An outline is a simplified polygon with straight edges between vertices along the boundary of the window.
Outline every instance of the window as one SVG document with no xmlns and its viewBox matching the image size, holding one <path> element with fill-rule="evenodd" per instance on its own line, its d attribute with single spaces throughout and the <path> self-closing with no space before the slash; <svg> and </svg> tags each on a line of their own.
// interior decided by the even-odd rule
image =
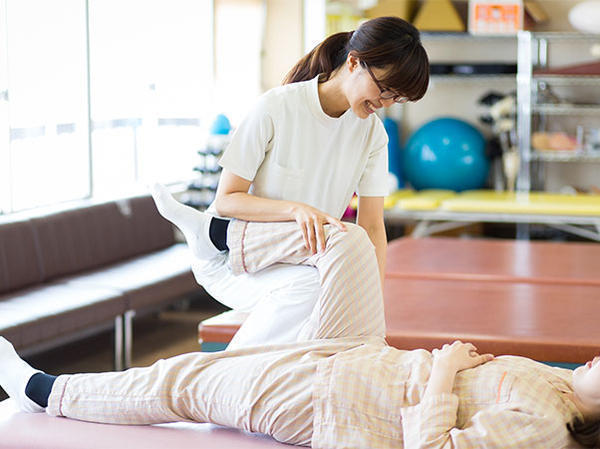
<svg viewBox="0 0 600 449">
<path fill-rule="evenodd" d="M 210 99 L 212 80 L 212 1 L 177 0 L 0 0 L 0 40 L 0 212 L 4 213 L 93 196 L 117 196 L 138 188 L 151 180 L 174 182 L 188 177 L 195 162 L 196 151 L 204 140 L 201 130 L 214 112 Z"/>
<path fill-rule="evenodd" d="M 8 101 L 7 68 L 6 39 L 2 39 L 6 34 L 6 20 L 0 20 L 0 214 L 5 213 L 11 210 L 11 196 L 9 150 Z M 6 17 L 6 0 L 0 0 L 0 18 Z"/>
<path fill-rule="evenodd" d="M 18 210 L 88 196 L 90 192 L 89 180 L 87 138 L 87 92 L 85 68 L 86 57 L 85 32 L 85 3 L 79 0 L 57 0 L 50 2 L 39 0 L 5 0 L 4 5 L 6 16 L 5 43 L 6 99 L 2 119 L 0 136 L 8 137 L 8 144 L 3 152 L 3 174 L 10 182 L 9 193 L 3 192 L 3 210 Z M 2 182 L 4 192 L 6 182 Z"/>
<path fill-rule="evenodd" d="M 175 0 L 92 0 L 90 4 L 90 90 L 91 96 L 93 191 L 97 195 L 112 195 L 141 183 L 157 180 L 165 182 L 180 180 L 190 172 L 195 163 L 196 152 L 204 141 L 201 125 L 211 116 L 210 91 L 212 84 L 212 9 L 209 1 Z"/>
</svg>

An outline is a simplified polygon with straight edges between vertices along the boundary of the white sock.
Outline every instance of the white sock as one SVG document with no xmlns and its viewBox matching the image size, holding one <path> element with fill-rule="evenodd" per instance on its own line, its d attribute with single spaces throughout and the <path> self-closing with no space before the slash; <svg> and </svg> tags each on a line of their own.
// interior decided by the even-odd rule
<svg viewBox="0 0 600 449">
<path fill-rule="evenodd" d="M 159 213 L 165 218 L 177 226 L 182 232 L 193 255 L 200 259 L 209 259 L 222 252 L 215 247 L 210 239 L 209 230 L 212 217 L 193 208 L 180 203 L 176 200 L 165 187 L 157 183 L 152 186 L 151 192 Z"/>
<path fill-rule="evenodd" d="M 35 374 L 41 372 L 33 368 L 19 357 L 11 343 L 3 337 L 0 337 L 0 385 L 10 397 L 16 401 L 22 410 L 30 413 L 43 412 L 45 409 L 26 396 L 25 391 L 29 379 Z"/>
</svg>

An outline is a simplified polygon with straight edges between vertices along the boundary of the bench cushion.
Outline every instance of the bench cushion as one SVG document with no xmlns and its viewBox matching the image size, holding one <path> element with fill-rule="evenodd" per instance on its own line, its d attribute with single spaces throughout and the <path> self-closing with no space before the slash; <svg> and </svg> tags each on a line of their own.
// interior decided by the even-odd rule
<svg viewBox="0 0 600 449">
<path fill-rule="evenodd" d="M 39 245 L 39 256 L 45 280 L 51 280 L 63 276 L 78 273 L 170 246 L 175 242 L 173 229 L 171 225 L 159 215 L 151 196 L 132 198 L 117 202 L 106 203 L 32 218 L 31 223 Z"/>
<path fill-rule="evenodd" d="M 126 303 L 125 298 L 119 291 L 97 286 L 77 286 L 58 282 L 51 284 L 47 284 L 0 296 L 0 333 L 12 342 L 17 349 L 34 345 L 78 331 L 86 329 L 90 326 L 111 320 L 125 312 Z"/>
<path fill-rule="evenodd" d="M 163 449 L 167 448 L 188 449 L 208 448 L 243 449 L 290 448 L 294 446 L 279 443 L 267 435 L 254 434 L 209 424 L 187 423 L 176 423 L 146 426 L 125 426 L 91 423 L 61 418 L 51 417 L 43 413 L 31 414 L 20 412 L 12 400 L 0 401 L 0 446 L 4 449 L 78 449 L 84 447 L 88 449 L 124 448 L 131 449 Z"/>
<path fill-rule="evenodd" d="M 89 273 L 83 273 L 77 276 L 62 278 L 70 285 L 74 285 L 85 288 L 106 287 L 122 292 L 126 299 L 126 306 L 128 310 L 134 310 L 157 304 L 200 289 L 190 269 L 190 254 L 186 244 L 180 243 L 173 246 L 112 265 L 106 268 L 102 268 Z"/>
<path fill-rule="evenodd" d="M 7 217 L 0 220 L 0 333 L 11 340 L 17 348 L 35 345 L 104 323 L 128 311 L 170 301 L 199 289 L 191 271 L 188 249 L 182 244 L 176 244 L 172 225 L 159 215 L 151 195 L 144 196 L 52 212 L 39 211 L 37 216 L 19 220 Z"/>
<path fill-rule="evenodd" d="M 43 274 L 38 257 L 36 240 L 32 224 L 28 220 L 4 223 L 0 223 L 0 294 L 22 288 L 39 283 L 43 280 Z"/>
</svg>

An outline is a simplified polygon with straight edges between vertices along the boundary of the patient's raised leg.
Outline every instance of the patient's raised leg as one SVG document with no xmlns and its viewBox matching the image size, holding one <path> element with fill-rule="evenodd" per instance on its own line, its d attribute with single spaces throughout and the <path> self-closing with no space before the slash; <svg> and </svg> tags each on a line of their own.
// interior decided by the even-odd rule
<svg viewBox="0 0 600 449">
<path fill-rule="evenodd" d="M 295 222 L 261 223 L 232 220 L 228 231 L 229 263 L 233 274 L 256 272 L 275 263 L 303 264 L 316 267 L 319 274 L 320 289 L 317 303 L 310 318 L 300 335 L 300 340 L 313 339 L 364 336 L 374 336 L 383 337 L 385 333 L 385 325 L 381 285 L 375 249 L 364 229 L 359 226 L 347 223 L 347 231 L 342 231 L 331 225 L 325 225 L 326 243 L 325 250 L 314 255 L 305 247 L 301 230 Z"/>
<path fill-rule="evenodd" d="M 196 257 L 200 259 L 210 259 L 227 248 L 219 244 L 219 238 L 215 239 L 215 232 L 218 237 L 219 229 L 226 228 L 227 220 L 220 219 L 199 211 L 193 208 L 183 204 L 174 199 L 170 192 L 163 186 L 159 184 L 154 184 L 151 189 L 151 192 L 159 213 L 165 218 L 170 221 L 181 230 L 192 253 Z M 211 240 L 211 232 L 213 237 Z"/>
</svg>

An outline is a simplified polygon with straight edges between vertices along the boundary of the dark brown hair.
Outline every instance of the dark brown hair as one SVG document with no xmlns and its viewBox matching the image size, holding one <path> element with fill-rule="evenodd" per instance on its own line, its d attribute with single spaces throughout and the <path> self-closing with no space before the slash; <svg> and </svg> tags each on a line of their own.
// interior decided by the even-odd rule
<svg viewBox="0 0 600 449">
<path fill-rule="evenodd" d="M 365 22 L 354 31 L 333 34 L 319 44 L 299 61 L 284 78 L 284 84 L 309 80 L 322 73 L 321 82 L 327 81 L 335 70 L 344 64 L 350 51 L 354 52 L 363 65 L 385 69 L 389 68 L 385 77 L 379 80 L 381 84 L 414 101 L 421 99 L 426 92 L 429 82 L 429 64 L 427 54 L 420 41 L 419 31 L 412 25 L 397 17 L 379 17 Z"/>
<path fill-rule="evenodd" d="M 567 424 L 567 428 L 571 435 L 578 443 L 587 448 L 600 448 L 600 420 L 587 422 L 576 418 L 572 422 Z"/>
</svg>

